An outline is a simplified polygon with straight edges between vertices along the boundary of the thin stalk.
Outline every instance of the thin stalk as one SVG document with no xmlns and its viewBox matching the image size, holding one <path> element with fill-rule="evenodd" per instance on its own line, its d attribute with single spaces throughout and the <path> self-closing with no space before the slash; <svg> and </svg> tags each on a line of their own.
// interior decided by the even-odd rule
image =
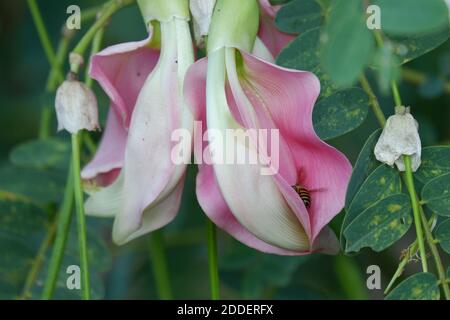
<svg viewBox="0 0 450 320">
<path fill-rule="evenodd" d="M 56 219 L 50 226 L 50 228 L 41 244 L 40 248 L 39 248 L 35 259 L 34 260 L 30 270 L 25 281 L 25 284 L 21 294 L 18 299 L 21 300 L 25 300 L 30 298 L 32 288 L 37 278 L 45 259 L 45 255 L 53 240 L 55 236 L 56 228 Z"/>
<path fill-rule="evenodd" d="M 395 282 L 402 274 L 404 270 L 404 269 L 410 260 L 412 256 L 413 256 L 417 253 L 418 249 L 418 244 L 417 239 L 407 250 L 407 252 L 403 258 L 401 260 L 397 269 L 395 273 L 384 292 L 386 296 L 392 288 L 395 283 Z"/>
<path fill-rule="evenodd" d="M 407 264 L 411 259 L 411 257 L 415 256 L 418 252 L 419 250 L 418 243 L 417 239 L 406 249 L 406 253 L 403 256 L 399 265 L 395 273 L 384 292 L 385 295 L 389 294 L 388 293 L 392 288 L 395 282 L 402 274 Z M 428 222 L 428 226 L 432 226 L 435 220 L 435 217 L 432 217 Z"/>
<path fill-rule="evenodd" d="M 42 45 L 47 58 L 50 63 L 51 67 L 55 69 L 56 75 L 55 75 L 58 81 L 63 81 L 64 77 L 60 71 L 58 71 L 57 64 L 57 60 L 56 55 L 52 46 L 48 32 L 44 23 L 42 17 L 40 10 L 37 4 L 36 0 L 27 0 L 28 5 L 37 31 Z"/>
<path fill-rule="evenodd" d="M 442 286 L 446 300 L 450 300 L 450 291 L 448 282 L 446 282 L 446 273 L 436 245 L 432 234 L 431 229 L 427 222 L 425 214 L 422 208 L 420 208 L 420 212 L 422 223 L 424 226 L 425 235 L 427 239 L 427 242 L 435 262 L 436 267 L 441 286 Z M 418 200 L 418 196 L 416 195 L 416 196 Z"/>
<path fill-rule="evenodd" d="M 419 203 L 417 198 L 415 189 L 410 156 L 404 156 L 405 170 L 405 181 L 408 191 L 410 195 L 413 212 L 414 221 L 416 232 L 419 251 L 422 267 L 423 272 L 428 272 L 428 267 L 423 234 L 420 214 Z"/>
<path fill-rule="evenodd" d="M 423 272 L 428 272 L 427 260 L 425 247 L 419 208 L 420 205 L 416 195 L 414 180 L 410 156 L 404 155 L 403 157 L 405 166 L 405 170 L 404 181 L 407 187 L 410 196 L 413 213 L 414 221 L 420 256 L 422 267 Z M 401 106 L 402 102 L 399 91 L 398 87 L 395 81 L 392 81 L 391 85 L 394 101 L 396 106 Z"/>
<path fill-rule="evenodd" d="M 91 51 L 91 57 L 100 51 L 101 49 L 102 44 L 104 35 L 104 28 L 100 28 L 93 39 Z M 93 84 L 93 80 L 89 75 L 89 70 L 87 67 L 86 71 L 85 80 L 85 84 L 89 87 L 91 88 Z"/>
<path fill-rule="evenodd" d="M 398 87 L 395 81 L 392 81 L 391 85 L 392 91 L 393 96 L 394 100 L 396 106 L 400 106 L 402 105 L 402 101 L 400 95 Z"/>
<path fill-rule="evenodd" d="M 38 135 L 39 139 L 45 139 L 50 137 L 51 135 L 51 124 L 52 120 L 53 108 L 47 104 L 45 104 L 42 108 L 40 118 L 39 131 Z"/>
<path fill-rule="evenodd" d="M 436 246 L 429 226 L 426 222 L 426 218 L 422 207 L 420 203 L 420 200 L 415 189 L 413 189 L 416 199 L 415 203 L 419 204 L 419 211 L 421 216 L 422 224 L 424 228 L 426 238 L 435 262 L 438 271 L 438 275 L 440 280 L 440 282 L 443 287 L 444 293 L 447 300 L 450 300 L 450 291 L 448 285 L 445 281 L 446 277 L 444 268 Z M 364 83 L 363 87 L 366 86 L 365 90 L 369 93 L 374 91 L 370 88 L 370 84 L 366 81 Z M 396 98 L 394 94 L 394 99 L 397 99 L 396 103 L 401 103 L 400 94 Z M 379 105 L 378 100 L 375 105 Z M 376 96 L 374 96 L 374 99 L 377 100 Z M 376 109 L 380 111 L 382 109 Z M 407 179 L 404 177 L 403 175 L 403 179 Z M 381 126 L 384 127 L 384 125 Z"/>
<path fill-rule="evenodd" d="M 150 247 L 150 257 L 153 269 L 154 279 L 156 284 L 158 296 L 160 300 L 171 300 L 173 297 L 171 288 L 166 256 L 165 249 L 163 230 L 159 230 L 152 233 L 149 241 Z"/>
<path fill-rule="evenodd" d="M 49 75 L 47 79 L 46 92 L 51 95 L 55 92 L 57 87 L 60 83 L 57 77 L 57 73 L 61 73 L 61 69 L 64 63 L 64 60 L 67 54 L 71 40 L 73 36 L 73 33 L 67 30 L 64 30 L 60 41 L 58 47 L 56 57 L 56 65 L 52 66 Z M 42 139 L 48 138 L 51 134 L 51 123 L 53 112 L 53 107 L 47 104 L 43 106 L 41 114 L 40 124 L 39 131 L 39 138 Z"/>
<path fill-rule="evenodd" d="M 77 218 L 77 227 L 81 268 L 82 288 L 82 296 L 84 300 L 90 300 L 90 277 L 88 261 L 87 241 L 86 232 L 86 226 L 84 206 L 84 201 L 82 183 L 80 173 L 80 151 L 79 134 L 72 134 L 72 158 L 74 190 Z"/>
<path fill-rule="evenodd" d="M 446 299 L 450 301 L 450 293 L 449 286 L 445 282 L 446 277 L 444 268 L 432 234 L 423 209 L 420 204 L 420 200 L 414 187 L 413 177 L 411 165 L 411 160 L 409 156 L 405 156 L 404 158 L 406 173 L 405 178 L 412 201 L 414 218 L 416 226 L 417 237 L 422 263 L 422 267 L 424 268 L 423 260 L 427 258 L 424 252 L 424 244 L 422 250 L 420 247 L 423 240 L 423 234 L 417 229 L 417 225 L 423 226 L 428 244 L 435 262 L 439 278 L 443 288 Z M 401 99 L 397 85 L 394 80 L 392 83 L 392 88 L 394 100 L 397 105 L 402 105 Z M 423 272 L 427 272 L 425 268 Z M 417 210 L 414 210 L 415 206 Z"/>
<path fill-rule="evenodd" d="M 52 255 L 50 259 L 47 278 L 45 282 L 42 297 L 43 300 L 48 300 L 52 298 L 56 285 L 61 266 L 62 259 L 64 254 L 71 223 L 73 209 L 74 191 L 73 179 L 72 164 L 69 169 L 63 201 L 58 216 L 58 223 L 56 237 L 53 248 Z"/>
<path fill-rule="evenodd" d="M 364 74 L 360 77 L 360 82 L 362 87 L 364 91 L 368 94 L 369 98 L 370 105 L 374 114 L 382 128 L 384 127 L 386 122 L 386 118 L 376 97 L 372 89 L 368 80 Z"/>
<path fill-rule="evenodd" d="M 219 278 L 217 254 L 216 228 L 212 221 L 207 221 L 207 235 L 208 253 L 209 271 L 211 291 L 211 300 L 219 300 L 220 298 Z"/>
</svg>

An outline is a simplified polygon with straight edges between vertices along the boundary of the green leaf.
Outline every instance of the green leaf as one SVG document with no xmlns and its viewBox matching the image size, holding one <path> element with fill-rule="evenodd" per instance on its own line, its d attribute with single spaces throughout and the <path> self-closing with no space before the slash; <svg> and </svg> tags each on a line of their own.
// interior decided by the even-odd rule
<svg viewBox="0 0 450 320">
<path fill-rule="evenodd" d="M 20 167 L 28 167 L 40 169 L 46 169 L 50 168 L 65 169 L 67 168 L 70 160 L 70 145 L 62 140 L 55 138 L 48 139 L 31 141 L 20 145 L 14 148 L 10 155 L 10 159 L 13 164 Z"/>
<path fill-rule="evenodd" d="M 450 174 L 446 174 L 430 180 L 423 188 L 422 191 L 422 201 L 424 201 L 427 207 L 437 214 L 444 216 L 450 216 Z"/>
<path fill-rule="evenodd" d="M 386 300 L 439 300 L 440 296 L 439 288 L 437 279 L 435 275 L 431 273 L 417 273 L 404 281 L 391 292 L 386 298 Z"/>
<path fill-rule="evenodd" d="M 394 53 L 397 57 L 400 64 L 404 64 L 425 54 L 431 51 L 439 46 L 448 40 L 450 36 L 450 28 L 446 27 L 441 30 L 436 31 L 425 35 L 421 35 L 413 34 L 406 36 L 399 36 L 387 35 L 391 42 L 394 48 Z"/>
<path fill-rule="evenodd" d="M 331 77 L 325 72 L 321 66 L 320 59 L 320 29 L 316 28 L 303 33 L 285 47 L 280 53 L 277 58 L 277 64 L 284 67 L 294 69 L 313 72 L 320 79 L 321 85 L 321 97 L 327 97 L 337 90 L 337 86 L 331 81 Z"/>
<path fill-rule="evenodd" d="M 321 60 L 325 70 L 329 73 L 336 84 L 342 86 L 349 86 L 353 84 L 371 60 L 375 49 L 375 43 L 371 31 L 366 27 L 365 14 L 362 7 L 362 2 L 358 0 L 336 0 L 333 5 L 323 38 L 325 39 L 321 54 Z"/>
<path fill-rule="evenodd" d="M 400 35 L 423 34 L 441 29 L 449 24 L 449 19 L 448 8 L 443 0 L 394 0 L 373 0 L 371 4 L 380 6 L 381 12 L 381 26 L 383 31 L 387 33 Z"/>
<path fill-rule="evenodd" d="M 377 168 L 368 176 L 355 196 L 348 209 L 342 226 L 343 230 L 352 223 L 352 221 L 356 218 L 372 205 L 390 196 L 401 193 L 401 180 L 397 171 L 386 165 L 382 165 Z"/>
<path fill-rule="evenodd" d="M 435 236 L 436 240 L 438 240 L 441 247 L 444 251 L 450 254 L 450 219 L 446 219 L 446 220 L 441 223 L 440 223 L 435 232 Z"/>
<path fill-rule="evenodd" d="M 19 296 L 22 292 L 25 280 L 35 259 L 50 226 L 49 215 L 40 208 L 27 202 L 8 200 L 0 200 L 0 258 L 0 298 L 11 299 Z M 110 252 L 105 242 L 99 234 L 99 227 L 88 222 L 87 229 L 89 262 L 92 280 L 92 295 L 95 300 L 104 297 L 104 283 L 102 279 L 102 273 L 110 269 L 112 264 Z M 76 223 L 72 224 L 64 254 L 55 297 L 59 299 L 80 299 L 80 291 L 69 291 L 66 285 L 67 278 L 66 270 L 69 265 L 79 265 L 79 256 Z M 39 299 L 46 279 L 51 251 L 51 246 L 44 254 L 43 265 L 38 271 L 37 277 L 32 289 L 32 299 Z"/>
<path fill-rule="evenodd" d="M 422 161 L 421 165 L 418 170 L 415 174 L 415 178 L 416 178 L 425 185 L 431 180 L 435 178 L 450 172 L 450 147 L 444 146 L 435 146 L 423 148 L 421 157 Z"/>
<path fill-rule="evenodd" d="M 89 219 L 87 222 L 88 259 L 91 276 L 91 291 L 92 299 L 103 299 L 105 294 L 104 281 L 102 278 L 103 273 L 110 270 L 112 266 L 112 259 L 110 251 L 105 241 L 99 232 L 100 228 Z M 81 290 L 76 290 L 72 291 L 68 289 L 66 283 L 68 276 L 66 271 L 69 266 L 75 265 L 80 266 L 78 243 L 77 227 L 73 220 L 70 230 L 58 278 L 54 296 L 55 299 L 81 299 Z M 51 255 L 51 249 L 46 254 L 43 267 L 38 276 L 32 291 L 32 298 L 39 299 L 42 292 L 45 281 L 47 277 L 48 265 Z"/>
<path fill-rule="evenodd" d="M 301 33 L 321 26 L 324 19 L 320 5 L 314 0 L 295 0 L 284 6 L 280 9 L 276 17 L 275 22 L 278 28 L 282 31 L 288 33 Z"/>
<path fill-rule="evenodd" d="M 352 176 L 347 189 L 345 205 L 347 211 L 355 195 L 361 186 L 372 171 L 380 165 L 380 162 L 377 161 L 374 155 L 374 149 L 382 130 L 378 129 L 370 135 L 368 139 L 362 149 L 359 155 L 353 170 Z"/>
<path fill-rule="evenodd" d="M 30 203 L 18 201 L 4 200 L 0 200 L 0 233 L 6 234 L 10 237 L 20 242 L 24 242 L 28 243 L 27 238 L 37 235 L 42 235 L 42 231 L 47 227 L 49 220 L 49 215 L 40 208 Z"/>
<path fill-rule="evenodd" d="M 38 204 L 47 204 L 53 202 L 57 202 L 61 199 L 64 188 L 66 175 L 59 171 L 49 171 L 30 168 L 21 168 L 10 166 L 6 166 L 1 168 L 0 169 L 0 198 L 21 199 L 26 199 Z"/>
<path fill-rule="evenodd" d="M 355 129 L 361 125 L 367 117 L 369 105 L 369 99 L 366 93 L 362 90 L 358 88 L 350 88 L 335 93 L 328 97 L 322 99 L 315 105 L 313 116 L 314 128 L 321 139 L 326 140 L 341 136 Z"/>
<path fill-rule="evenodd" d="M 412 222 L 412 218 L 410 213 L 411 209 L 409 197 L 403 194 L 398 194 L 386 198 L 375 203 L 364 211 L 350 223 L 343 233 L 346 239 L 346 246 L 345 250 L 347 253 L 360 251 L 364 247 L 372 248 L 374 251 L 379 252 L 389 247 L 403 236 L 408 230 Z"/>
<path fill-rule="evenodd" d="M 19 201 L 5 200 L 0 200 L 0 297 L 7 299 L 15 298 L 21 293 L 26 277 L 40 245 L 44 237 L 44 233 L 47 228 L 48 219 L 48 215 L 41 209 L 32 204 Z"/>
</svg>

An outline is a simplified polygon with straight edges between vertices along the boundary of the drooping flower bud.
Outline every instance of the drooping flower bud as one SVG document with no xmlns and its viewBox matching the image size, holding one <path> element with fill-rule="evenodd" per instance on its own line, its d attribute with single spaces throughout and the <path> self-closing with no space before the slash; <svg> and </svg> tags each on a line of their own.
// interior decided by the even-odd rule
<svg viewBox="0 0 450 320">
<path fill-rule="evenodd" d="M 377 160 L 392 166 L 395 164 L 400 171 L 405 171 L 405 167 L 403 157 L 405 155 L 411 156 L 412 168 L 414 172 L 418 169 L 421 163 L 421 142 L 418 130 L 418 123 L 410 113 L 410 107 L 399 106 L 395 108 L 396 114 L 388 118 L 386 125 L 375 147 L 375 155 Z"/>
<path fill-rule="evenodd" d="M 98 112 L 97 101 L 95 96 L 91 89 L 84 84 L 77 80 L 74 74 L 70 73 L 67 78 L 58 89 L 56 94 L 55 105 L 58 123 L 58 132 L 64 129 L 73 134 L 74 134 L 83 129 L 90 131 L 94 131 L 99 128 L 98 117 Z"/>
<path fill-rule="evenodd" d="M 202 46 L 204 45 L 204 39 L 208 34 L 212 16 L 216 0 L 190 0 L 190 8 L 193 18 L 194 33 L 197 45 Z"/>
</svg>

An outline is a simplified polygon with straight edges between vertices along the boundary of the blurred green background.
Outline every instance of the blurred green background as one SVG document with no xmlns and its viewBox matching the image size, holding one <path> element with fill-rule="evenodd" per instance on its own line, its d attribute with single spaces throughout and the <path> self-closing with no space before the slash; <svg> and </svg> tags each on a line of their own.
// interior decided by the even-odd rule
<svg viewBox="0 0 450 320">
<path fill-rule="evenodd" d="M 408 235 L 393 247 L 381 253 L 373 253 L 369 249 L 354 257 L 316 255 L 304 257 L 284 257 L 265 255 L 245 247 L 220 230 L 218 236 L 222 298 L 325 299 L 382 299 L 382 290 L 366 290 L 367 267 L 374 264 L 381 267 L 383 289 L 396 269 L 401 251 L 410 244 L 412 237 Z M 37 138 L 41 108 L 52 103 L 54 97 L 44 91 L 49 67 L 25 1 L 11 1 L 1 0 L 0 8 L 0 191 L 7 191 L 12 182 L 21 184 L 21 191 L 28 193 L 38 190 L 45 194 L 48 190 L 43 180 L 11 168 L 9 153 L 18 145 Z M 91 266 L 94 270 L 93 276 L 94 297 L 109 299 L 158 299 L 152 265 L 152 254 L 148 236 L 120 248 L 111 243 L 111 221 L 88 218 L 90 235 Z M 180 215 L 164 231 L 173 297 L 179 299 L 208 299 L 210 294 L 207 264 L 206 233 L 206 220 L 195 199 L 195 167 L 190 167 Z M 423 83 L 402 82 L 400 87 L 405 104 L 413 106 L 416 117 L 420 123 L 420 132 L 424 146 L 450 143 L 450 94 L 444 92 L 443 83 L 450 80 L 450 41 L 404 67 L 425 74 L 427 80 Z M 44 254 L 44 266 L 39 270 L 36 283 L 27 288 L 30 267 L 35 266 L 37 253 L 45 236 L 45 229 L 33 231 L 33 238 L 24 244 L 0 235 L 0 298 L 11 299 L 22 295 L 26 291 L 25 296 L 38 298 L 45 275 L 45 263 L 48 259 L 49 249 Z M 145 35 L 145 29 L 136 6 L 132 5 L 115 15 L 106 31 L 104 45 L 143 39 Z M 102 3 L 102 1 L 58 1 L 42 0 L 39 4 L 54 47 L 56 48 L 62 25 L 67 17 L 66 8 L 76 3 L 82 10 Z M 342 149 L 353 162 L 368 136 L 379 127 L 371 113 L 362 127 L 330 143 Z M 77 298 L 78 294 L 64 289 L 65 267 L 76 262 L 76 241 L 69 241 L 70 251 L 64 261 L 56 298 Z M 66 171 L 61 169 L 60 176 L 55 178 L 55 200 L 61 195 Z M 390 114 L 393 106 L 392 97 L 377 93 L 386 114 Z M 96 85 L 102 116 L 107 112 L 108 100 Z M 410 263 L 405 274 L 418 271 L 419 263 Z M 334 230 L 339 230 L 342 214 L 333 221 Z M 85 32 L 91 23 L 82 24 L 81 33 Z M 48 227 L 51 216 L 46 216 L 44 225 Z M 59 134 L 63 141 L 69 138 L 64 134 Z M 93 137 L 98 142 L 99 134 Z"/>
</svg>

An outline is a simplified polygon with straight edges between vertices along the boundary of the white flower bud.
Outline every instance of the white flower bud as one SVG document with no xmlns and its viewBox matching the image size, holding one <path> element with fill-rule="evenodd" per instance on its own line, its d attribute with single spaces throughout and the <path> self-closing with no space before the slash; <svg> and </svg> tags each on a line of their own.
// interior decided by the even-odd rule
<svg viewBox="0 0 450 320">
<path fill-rule="evenodd" d="M 200 46 L 204 44 L 204 39 L 208 34 L 210 24 L 216 0 L 190 0 L 190 8 L 193 18 L 194 36 L 195 34 L 196 43 Z"/>
<path fill-rule="evenodd" d="M 73 134 L 74 134 L 83 129 L 90 131 L 93 131 L 99 128 L 98 119 L 98 112 L 97 101 L 95 96 L 91 89 L 84 84 L 74 79 L 69 75 L 67 80 L 59 87 L 56 94 L 55 105 L 58 123 L 58 132 L 64 129 Z"/>
<path fill-rule="evenodd" d="M 375 147 L 375 155 L 377 160 L 391 166 L 395 163 L 399 171 L 405 171 L 405 167 L 403 157 L 405 155 L 411 156 L 412 170 L 415 172 L 419 167 L 421 163 L 421 142 L 418 130 L 418 123 L 410 113 L 410 107 L 406 108 L 403 106 L 396 107 L 396 114 L 388 118 L 386 125 Z"/>
</svg>

